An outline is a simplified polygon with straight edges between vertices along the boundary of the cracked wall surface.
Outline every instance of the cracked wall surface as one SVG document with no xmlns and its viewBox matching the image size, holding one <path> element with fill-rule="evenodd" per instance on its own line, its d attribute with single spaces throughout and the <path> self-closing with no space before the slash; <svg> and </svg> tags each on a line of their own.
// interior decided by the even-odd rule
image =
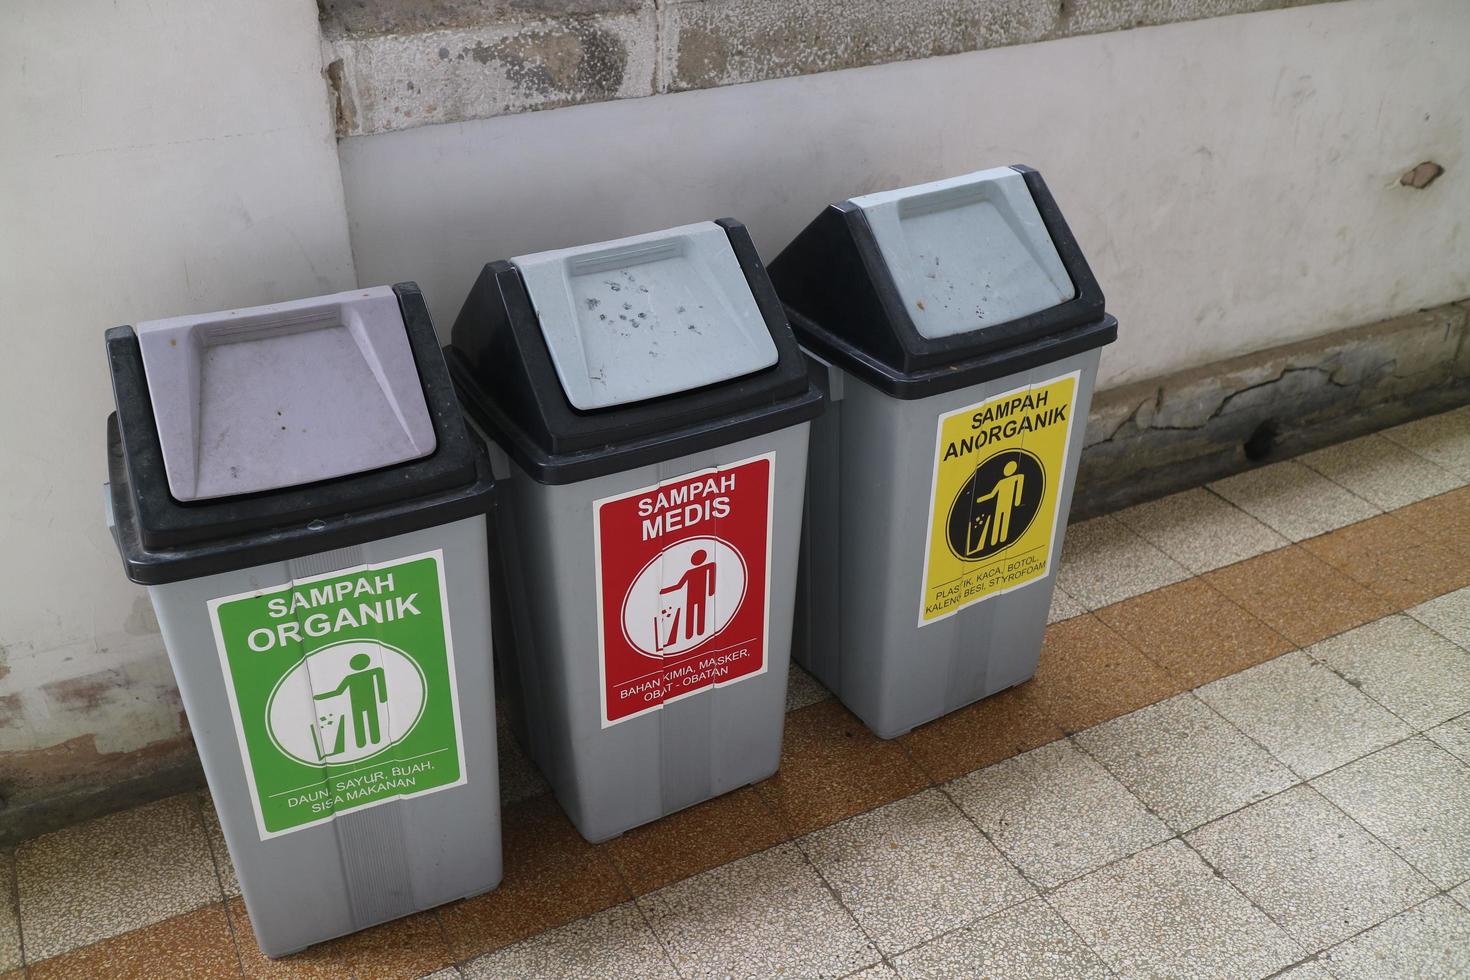
<svg viewBox="0 0 1470 980">
<path fill-rule="evenodd" d="M 1218 478 L 1256 464 L 1289 457 L 1423 415 L 1470 402 L 1470 304 L 1467 300 L 1263 351 L 1099 393 L 1089 416 L 1073 517 L 1104 512 Z M 1246 443 L 1265 432 L 1252 449 L 1262 455 L 1252 459 Z"/>
<path fill-rule="evenodd" d="M 706 88 L 1022 44 L 1052 39 L 1303 5 L 1330 0 L 428 0 L 319 0 L 339 136 L 356 136 L 544 108 Z"/>
</svg>

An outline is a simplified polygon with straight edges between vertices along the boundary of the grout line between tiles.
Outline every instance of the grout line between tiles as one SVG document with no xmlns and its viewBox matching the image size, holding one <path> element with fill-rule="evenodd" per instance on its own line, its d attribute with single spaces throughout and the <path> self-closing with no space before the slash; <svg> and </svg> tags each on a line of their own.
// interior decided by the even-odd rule
<svg viewBox="0 0 1470 980">
<path fill-rule="evenodd" d="M 1442 492 L 1449 493 L 1462 488 L 1466 485 L 1465 479 L 1459 474 L 1444 467 L 1420 453 L 1382 435 L 1382 431 L 1377 431 L 1358 438 L 1368 439 L 1379 438 L 1393 446 L 1402 449 L 1417 457 L 1425 463 L 1454 480 L 1459 481 L 1457 486 Z M 1301 454 L 1302 464 L 1309 469 L 1380 510 L 1384 515 L 1400 508 L 1385 508 L 1365 498 L 1329 475 L 1306 462 L 1303 457 L 1308 454 Z M 1443 494 L 1434 494 L 1420 499 L 1430 499 Z M 1420 501 L 1412 501 L 1402 506 L 1409 506 Z"/>
<path fill-rule="evenodd" d="M 949 791 L 948 787 L 954 780 L 933 786 L 995 851 L 1007 865 L 1013 869 L 1021 880 L 1033 890 L 1033 894 L 973 918 L 922 941 L 901 949 L 890 957 L 885 956 L 885 962 L 907 955 L 942 939 L 1033 900 L 1040 900 L 1060 919 L 1070 932 L 1098 958 L 1110 975 L 1118 976 L 1097 951 L 1046 899 L 1046 890 L 1027 876 L 1021 867 L 1006 853 L 959 803 Z M 899 972 L 895 964 L 889 962 L 890 967 Z M 1001 760 L 996 766 L 1008 760 Z"/>
<path fill-rule="evenodd" d="M 1216 878 L 1223 882 L 1251 907 L 1259 913 L 1272 925 L 1295 947 L 1304 954 L 1311 955 L 1314 951 L 1309 948 L 1281 922 L 1258 903 L 1227 875 L 1196 848 L 1181 834 L 1179 838 L 1180 843 L 1200 860 Z"/>
<path fill-rule="evenodd" d="M 244 976 L 244 956 L 241 947 L 241 942 L 234 918 L 230 913 L 229 900 L 227 899 L 221 903 L 222 912 L 225 918 L 226 927 L 235 956 L 239 975 Z M 243 897 L 240 898 L 243 904 Z"/>
<path fill-rule="evenodd" d="M 686 975 L 680 968 L 671 951 L 654 926 L 653 922 L 643 904 L 640 900 L 642 896 L 635 893 L 617 861 L 613 861 L 615 868 L 632 896 L 630 901 L 642 921 L 657 945 L 665 961 L 676 976 L 682 978 Z"/>
<path fill-rule="evenodd" d="M 1428 896 L 1370 925 L 1366 926 L 1337 942 L 1314 953 L 1309 959 L 1320 960 L 1326 954 L 1351 942 L 1388 921 L 1413 911 L 1438 898 L 1448 897 L 1443 891 Z M 1334 976 L 1331 970 L 1324 965 L 1323 969 Z M 1455 900 L 1450 898 L 1451 903 Z"/>
<path fill-rule="evenodd" d="M 790 839 L 804 864 L 814 872 L 822 885 L 842 910 L 846 914 L 879 957 L 879 962 L 897 971 L 882 948 L 854 913 L 843 900 L 838 889 L 829 881 L 801 844 L 801 836 Z M 878 964 L 868 964 L 853 972 L 860 972 Z"/>
</svg>

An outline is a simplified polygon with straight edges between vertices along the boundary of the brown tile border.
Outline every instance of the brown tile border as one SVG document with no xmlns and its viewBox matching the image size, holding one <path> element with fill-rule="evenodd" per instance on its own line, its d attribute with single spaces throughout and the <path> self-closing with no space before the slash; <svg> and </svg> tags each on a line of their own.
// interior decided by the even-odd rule
<svg viewBox="0 0 1470 980">
<path fill-rule="evenodd" d="M 1187 688 L 1193 688 L 1268 660 L 1295 648 L 1293 644 L 1201 578 L 1197 577 L 1098 610 L 1097 617 Z"/>
<path fill-rule="evenodd" d="M 349 935 L 333 941 L 333 945 L 354 980 L 413 980 L 452 964 L 455 959 L 448 944 L 445 932 L 435 911 L 430 910 L 388 922 L 371 929 Z"/>
<path fill-rule="evenodd" d="M 1052 721 L 1069 735 L 1179 693 L 1186 686 L 1152 662 L 1094 614 L 1087 614 L 1048 627 L 1036 677 L 1023 686 Z"/>
<path fill-rule="evenodd" d="M 1412 525 L 1389 513 L 1302 542 L 1302 547 L 1401 609 L 1411 607 L 1434 597 L 1470 584 L 1470 554 L 1426 534 Z"/>
<path fill-rule="evenodd" d="M 612 861 L 606 845 L 595 847 L 582 839 L 550 794 L 543 794 L 506 809 L 503 814 L 503 850 L 505 873 L 501 885 L 494 891 L 439 907 L 436 911 L 455 961 L 461 961 L 602 910 L 634 897 Z"/>
<path fill-rule="evenodd" d="M 756 788 L 747 786 L 634 829 L 603 845 L 634 895 L 641 895 L 788 840 L 791 836 L 789 828 Z"/>
<path fill-rule="evenodd" d="M 1409 524 L 1434 539 L 1445 542 L 1460 551 L 1470 553 L 1470 485 L 1392 511 L 1393 516 Z"/>
<path fill-rule="evenodd" d="M 1207 574 L 1202 578 L 1297 646 L 1305 646 L 1397 611 L 1391 604 L 1300 546 L 1293 545 Z"/>
<path fill-rule="evenodd" d="M 407 978 L 461 962 L 902 798 L 1261 662 L 1294 648 L 1380 618 L 1461 586 L 1458 558 L 1432 575 L 1375 577 L 1380 592 L 1359 580 L 1373 555 L 1393 550 L 1399 520 L 1415 546 L 1438 555 L 1470 555 L 1470 488 L 1462 488 L 1375 518 L 1138 596 L 1048 627 L 1036 679 L 967 707 L 891 741 L 879 740 L 835 699 L 809 705 L 788 714 L 781 772 L 755 787 L 743 788 L 593 847 L 581 838 L 548 793 L 509 807 L 504 812 L 506 878 L 498 890 L 383 925 L 272 962 L 259 954 L 239 897 L 30 965 L 29 977 L 69 977 L 100 972 L 119 980 L 177 966 L 191 976 L 303 977 L 363 975 L 368 961 L 388 969 L 369 975 Z M 1211 662 L 1199 655 L 1213 644 L 1223 644 L 1228 656 Z M 239 961 L 224 967 L 221 939 L 229 940 L 228 949 Z M 160 948 L 180 951 L 167 964 L 155 959 Z"/>
<path fill-rule="evenodd" d="M 29 966 L 27 976 L 33 980 L 75 980 L 80 977 L 105 977 L 109 980 L 163 980 L 176 977 L 182 980 L 207 980 L 211 978 L 240 977 L 241 967 L 224 907 L 222 902 L 107 939 Z"/>
<path fill-rule="evenodd" d="M 787 716 L 780 771 L 757 786 L 762 796 L 782 818 L 795 837 L 910 794 L 930 785 L 930 781 L 908 756 L 898 741 L 881 741 L 836 699 L 808 706 Z"/>
<path fill-rule="evenodd" d="M 1027 685 L 1021 685 L 971 704 L 901 736 L 899 740 L 915 763 L 937 784 L 972 772 L 1063 737 L 1065 733 L 1044 711 Z"/>
<path fill-rule="evenodd" d="M 269 959 L 258 947 L 243 899 L 236 897 L 225 903 L 242 973 L 246 977 L 264 980 L 325 980 L 346 975 L 347 968 L 340 951 L 334 942 L 323 943 L 275 960 Z"/>
</svg>

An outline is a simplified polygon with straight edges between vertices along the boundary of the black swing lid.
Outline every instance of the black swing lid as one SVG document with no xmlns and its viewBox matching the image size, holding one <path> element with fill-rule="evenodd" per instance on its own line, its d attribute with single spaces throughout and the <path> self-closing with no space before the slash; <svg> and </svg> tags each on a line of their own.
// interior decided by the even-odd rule
<svg viewBox="0 0 1470 980">
<path fill-rule="evenodd" d="M 486 513 L 494 499 L 488 455 L 466 429 L 423 297 L 413 282 L 386 289 L 360 290 L 285 304 L 110 329 L 105 336 L 116 406 L 107 423 L 110 522 L 129 578 L 143 584 L 161 584 L 325 551 Z M 151 363 L 139 338 L 161 345 Z M 304 366 L 287 362 L 299 354 L 316 358 Z M 344 395 L 343 382 L 370 389 Z M 317 380 L 303 385 L 300 370 L 309 370 Z M 242 490 L 231 493 L 228 481 L 237 477 Z M 366 317 L 359 306 L 368 299 L 374 308 Z"/>
<path fill-rule="evenodd" d="M 1117 321 L 1105 312 L 1102 292 L 1039 172 L 1016 165 L 859 197 L 826 207 L 770 264 L 770 273 L 802 346 L 886 393 L 902 399 L 921 398 L 994 379 L 1104 345 L 1116 339 Z"/>
<path fill-rule="evenodd" d="M 821 412 L 826 394 L 809 370 L 744 225 L 724 218 L 624 239 L 493 262 L 484 267 L 454 325 L 446 358 L 467 412 L 537 482 L 554 485 L 577 482 L 745 439 L 811 419 Z"/>
</svg>

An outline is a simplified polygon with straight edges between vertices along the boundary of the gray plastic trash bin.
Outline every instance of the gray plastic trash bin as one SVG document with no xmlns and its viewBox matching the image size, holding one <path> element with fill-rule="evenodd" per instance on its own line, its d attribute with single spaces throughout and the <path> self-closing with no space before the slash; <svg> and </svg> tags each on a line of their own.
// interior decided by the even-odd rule
<svg viewBox="0 0 1470 980">
<path fill-rule="evenodd" d="M 494 486 L 488 456 L 465 426 L 421 294 L 411 283 L 270 306 L 117 327 L 106 335 L 117 409 L 109 419 L 108 519 L 129 578 L 148 587 L 259 946 L 272 956 L 497 886 L 502 877 L 486 541 Z"/>
<path fill-rule="evenodd" d="M 447 357 L 466 411 L 503 450 L 497 530 L 514 630 L 514 657 L 501 650 L 502 679 L 518 674 L 526 746 L 579 831 L 594 842 L 773 774 L 779 761 L 809 420 L 823 404 L 743 225 L 727 220 L 487 264 L 456 321 Z"/>
<path fill-rule="evenodd" d="M 1036 670 L 1101 348 L 1117 335 L 1096 282 L 1038 172 L 1015 166 L 857 198 L 828 207 L 770 264 L 771 275 L 802 345 L 830 373 L 830 409 L 814 424 L 793 655 L 881 737 L 889 738 L 1031 677 Z"/>
</svg>

